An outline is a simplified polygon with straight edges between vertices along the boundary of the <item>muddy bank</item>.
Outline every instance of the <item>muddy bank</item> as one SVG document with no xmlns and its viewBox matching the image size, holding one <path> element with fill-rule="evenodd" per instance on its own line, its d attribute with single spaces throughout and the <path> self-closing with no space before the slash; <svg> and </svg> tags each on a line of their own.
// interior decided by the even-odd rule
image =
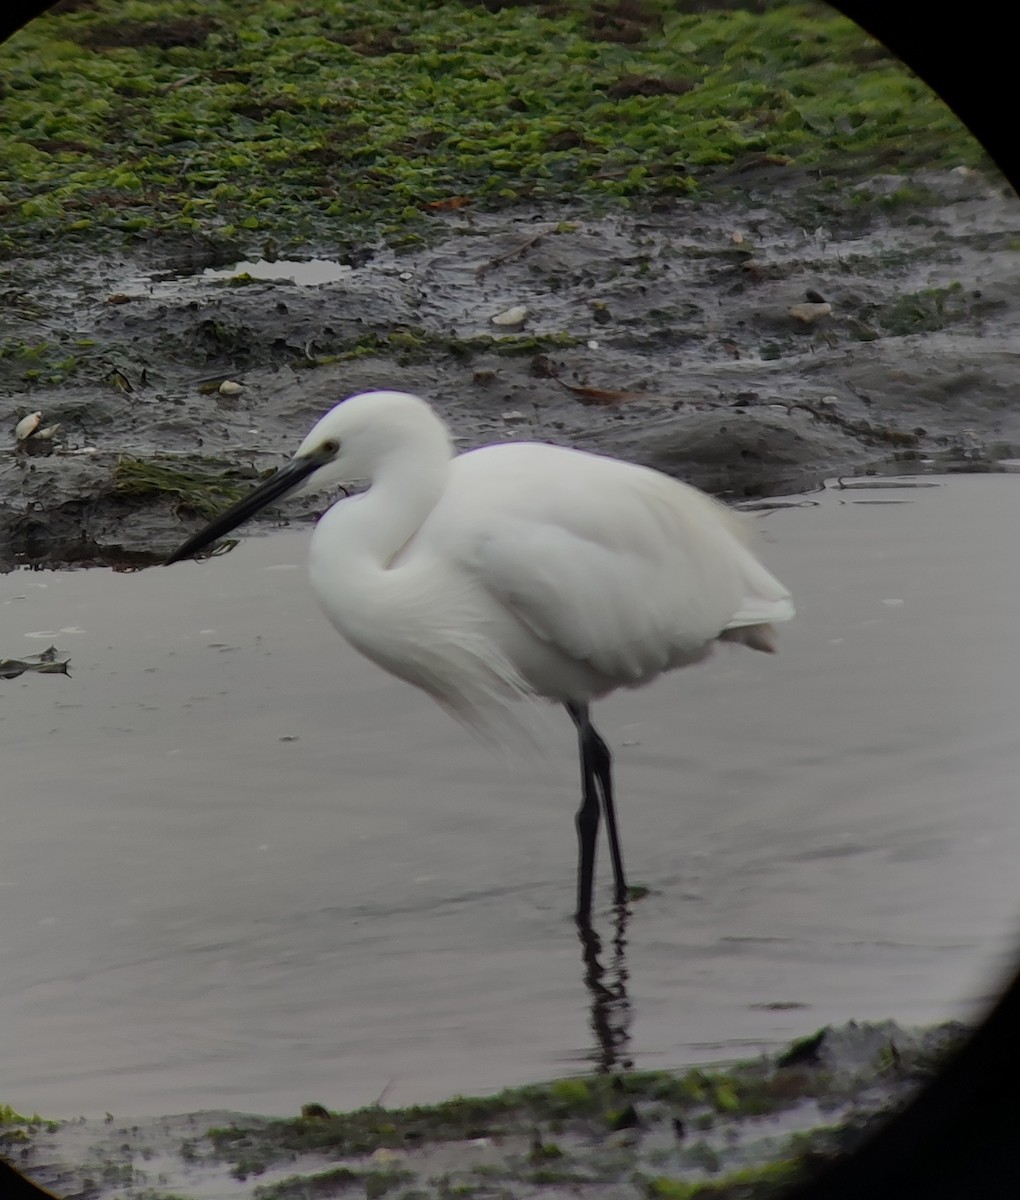
<svg viewBox="0 0 1020 1200">
<path fill-rule="evenodd" d="M 437 403 L 464 448 L 503 438 L 538 438 L 618 454 L 656 466 L 733 499 L 803 489 L 836 472 L 988 468 L 1020 447 L 1020 412 L 1016 404 L 1020 205 L 999 182 L 967 169 L 838 185 L 776 166 L 743 174 L 713 200 L 679 201 L 653 212 L 592 216 L 568 207 L 443 215 L 433 244 L 401 253 L 382 247 L 336 262 L 326 246 L 309 247 L 309 255 L 326 259 L 326 283 L 300 262 L 246 265 L 203 240 L 149 241 L 136 257 L 37 257 L 3 263 L 3 313 L 9 328 L 23 331 L 0 359 L 0 428 L 6 428 L 0 467 L 0 563 L 147 561 L 166 553 L 198 521 L 287 456 L 322 410 L 347 394 L 375 386 L 415 390 Z M 54 439 L 16 441 L 14 424 L 36 410 Z"/>
<path fill-rule="evenodd" d="M 649 1072 L 566 1079 L 480 1098 L 456 1098 L 435 1107 L 392 1109 L 382 1103 L 344 1115 L 309 1102 L 298 1117 L 280 1120 L 218 1110 L 128 1123 L 109 1113 L 105 1119 L 52 1122 L 19 1118 L 0 1126 L 0 1151 L 38 1182 L 70 1197 L 170 1200 L 182 1194 L 194 1200 L 298 1200 L 354 1194 L 415 1200 L 460 1196 L 557 1198 L 574 1195 L 641 1200 L 720 1200 L 773 1195 L 831 1157 L 851 1152 L 882 1118 L 906 1100 L 961 1040 L 965 1031 L 958 1023 L 912 1032 L 889 1023 L 823 1029 L 780 1053 L 722 1071 Z"/>
</svg>

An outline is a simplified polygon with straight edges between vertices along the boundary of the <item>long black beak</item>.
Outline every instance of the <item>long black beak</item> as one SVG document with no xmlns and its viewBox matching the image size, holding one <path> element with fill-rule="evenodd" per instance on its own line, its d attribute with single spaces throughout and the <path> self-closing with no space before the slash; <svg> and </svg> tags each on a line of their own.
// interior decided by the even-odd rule
<svg viewBox="0 0 1020 1200">
<path fill-rule="evenodd" d="M 323 460 L 314 456 L 293 459 L 244 497 L 187 540 L 165 561 L 165 566 L 187 558 L 233 530 L 261 509 L 271 504 L 291 491 L 323 464 Z"/>
</svg>

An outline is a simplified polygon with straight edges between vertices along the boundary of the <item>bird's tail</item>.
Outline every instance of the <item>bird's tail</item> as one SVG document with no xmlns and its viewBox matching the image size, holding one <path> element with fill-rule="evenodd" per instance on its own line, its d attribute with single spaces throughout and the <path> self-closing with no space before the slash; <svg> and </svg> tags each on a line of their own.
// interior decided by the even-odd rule
<svg viewBox="0 0 1020 1200">
<path fill-rule="evenodd" d="M 774 625 L 766 623 L 727 628 L 718 636 L 717 640 L 726 642 L 742 644 L 758 651 L 769 653 L 775 653 L 777 648 L 777 634 Z"/>
</svg>

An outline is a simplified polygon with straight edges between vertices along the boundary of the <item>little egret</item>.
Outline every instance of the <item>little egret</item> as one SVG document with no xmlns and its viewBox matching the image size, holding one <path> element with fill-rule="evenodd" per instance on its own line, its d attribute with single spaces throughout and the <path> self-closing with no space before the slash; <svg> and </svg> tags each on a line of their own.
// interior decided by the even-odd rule
<svg viewBox="0 0 1020 1200">
<path fill-rule="evenodd" d="M 563 704 L 577 729 L 584 796 L 576 818 L 579 847 L 576 920 L 589 924 L 600 810 L 605 816 L 618 905 L 628 897 L 613 798 L 610 751 L 590 720 L 589 703 L 619 688 L 640 686 L 666 671 L 704 660 L 716 641 L 738 642 L 760 651 L 774 650 L 774 623 L 794 616 L 790 594 L 750 551 L 745 519 L 696 489 L 646 467 L 542 443 L 504 443 L 454 455 L 449 430 L 426 402 L 410 394 L 382 391 L 359 394 L 339 403 L 316 423 L 290 462 L 182 545 L 167 563 L 189 557 L 284 495 L 366 480 L 367 491 L 336 503 L 320 518 L 310 542 L 311 584 L 330 622 L 357 650 L 394 675 L 421 688 L 459 719 L 490 734 L 508 716 L 512 700 L 542 698 Z"/>
</svg>

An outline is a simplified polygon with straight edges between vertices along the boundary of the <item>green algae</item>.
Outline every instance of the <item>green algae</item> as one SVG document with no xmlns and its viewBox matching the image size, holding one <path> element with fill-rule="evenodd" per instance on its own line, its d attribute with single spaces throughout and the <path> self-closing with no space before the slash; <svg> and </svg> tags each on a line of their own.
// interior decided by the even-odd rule
<svg viewBox="0 0 1020 1200">
<path fill-rule="evenodd" d="M 654 1177 L 640 1180 L 646 1200 L 751 1200 L 780 1195 L 803 1174 L 803 1164 L 795 1159 L 783 1160 L 726 1173 L 711 1181 L 687 1181 L 666 1176 Z"/>
<path fill-rule="evenodd" d="M 30 1145 L 34 1136 L 42 1129 L 54 1130 L 60 1123 L 42 1117 L 37 1113 L 26 1115 L 19 1112 L 8 1104 L 0 1104 L 0 1151 L 10 1153 L 13 1148 Z"/>
<path fill-rule="evenodd" d="M 774 1113 L 824 1091 L 830 1082 L 824 1072 L 805 1073 L 767 1070 L 762 1064 L 747 1064 L 724 1073 L 695 1069 L 682 1074 L 654 1071 L 558 1080 L 548 1084 L 507 1090 L 491 1097 L 458 1097 L 434 1106 L 389 1109 L 373 1106 L 347 1114 L 331 1113 L 319 1106 L 305 1106 L 312 1115 L 248 1127 L 238 1125 L 210 1130 L 208 1135 L 219 1153 L 245 1175 L 265 1169 L 271 1163 L 305 1153 L 324 1153 L 338 1157 L 358 1156 L 441 1142 L 502 1137 L 544 1127 L 554 1133 L 581 1128 L 613 1134 L 635 1127 L 647 1120 L 661 1121 L 678 1113 L 743 1117 Z M 531 1138 L 530 1162 L 561 1156 L 559 1144 L 536 1134 Z"/>
<path fill-rule="evenodd" d="M 392 1192 L 397 1187 L 414 1179 L 413 1173 L 396 1169 L 384 1170 L 355 1170 L 344 1167 L 309 1175 L 289 1177 L 274 1184 L 256 1187 L 253 1194 L 253 1200 L 317 1200 L 321 1197 L 333 1197 L 353 1191 L 359 1196 L 375 1200 Z"/>
<path fill-rule="evenodd" d="M 375 238 L 411 245 L 429 235 L 445 209 L 470 204 L 482 209 L 571 199 L 590 204 L 648 203 L 687 195 L 762 160 L 833 172 L 982 163 L 982 150 L 928 89 L 848 19 L 819 4 L 790 2 L 683 14 L 665 0 L 542 3 L 491 7 L 460 0 L 432 4 L 326 0 L 314 7 L 262 0 L 238 8 L 225 0 L 96 0 L 34 19 L 0 50 L 6 91 L 0 123 L 0 152 L 9 169 L 0 196 L 0 252 L 24 251 L 28 239 L 100 237 L 129 244 L 172 232 L 256 247 L 269 241 L 281 249 L 310 242 L 355 247 Z"/>
<path fill-rule="evenodd" d="M 472 337 L 445 336 L 420 329 L 399 329 L 387 334 L 366 334 L 349 343 L 343 343 L 326 353 L 296 361 L 293 366 L 309 368 L 379 356 L 391 356 L 401 365 L 430 361 L 447 355 L 457 360 L 468 361 L 480 354 L 492 353 L 502 357 L 528 356 L 551 350 L 567 348 L 580 344 L 582 338 L 566 333 L 503 336 L 479 335 Z"/>
</svg>

